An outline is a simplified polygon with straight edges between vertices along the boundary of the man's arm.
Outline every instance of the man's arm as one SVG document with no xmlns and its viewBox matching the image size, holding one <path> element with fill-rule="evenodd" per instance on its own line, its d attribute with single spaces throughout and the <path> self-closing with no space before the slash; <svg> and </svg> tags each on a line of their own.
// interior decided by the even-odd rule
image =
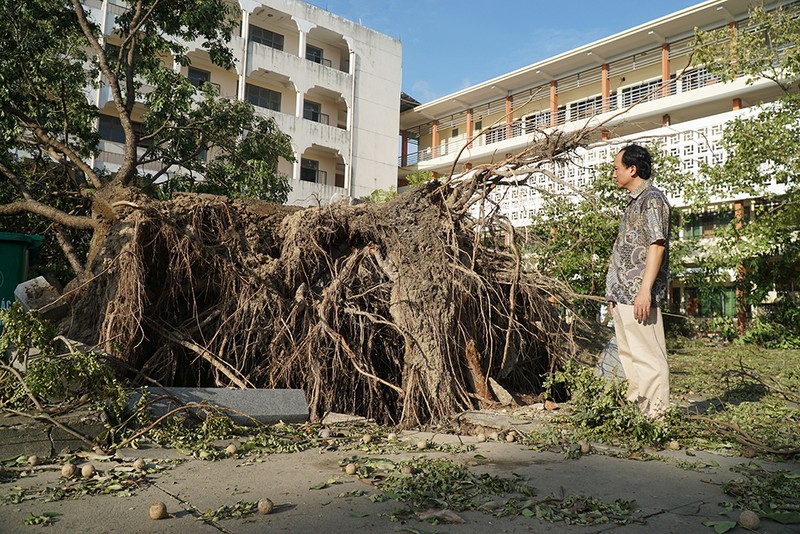
<svg viewBox="0 0 800 534">
<path fill-rule="evenodd" d="M 644 321 L 649 317 L 652 301 L 651 292 L 661 266 L 664 257 L 665 249 L 665 244 L 663 240 L 659 240 L 649 246 L 645 262 L 645 267 L 639 292 L 634 301 L 634 318 L 638 321 Z"/>
</svg>

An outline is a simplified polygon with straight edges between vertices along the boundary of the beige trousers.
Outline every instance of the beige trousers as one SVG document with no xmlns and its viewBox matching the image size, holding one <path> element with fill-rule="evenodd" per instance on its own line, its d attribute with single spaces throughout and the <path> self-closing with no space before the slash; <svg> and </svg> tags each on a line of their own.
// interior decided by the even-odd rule
<svg viewBox="0 0 800 534">
<path fill-rule="evenodd" d="M 629 385 L 628 392 L 628 400 L 637 403 L 644 414 L 654 418 L 661 417 L 669 406 L 669 367 L 666 356 L 666 347 L 661 310 L 657 307 L 652 308 L 648 320 L 640 323 L 634 318 L 634 306 L 616 303 L 614 307 L 613 318 L 619 353 L 619 357 Z"/>
</svg>

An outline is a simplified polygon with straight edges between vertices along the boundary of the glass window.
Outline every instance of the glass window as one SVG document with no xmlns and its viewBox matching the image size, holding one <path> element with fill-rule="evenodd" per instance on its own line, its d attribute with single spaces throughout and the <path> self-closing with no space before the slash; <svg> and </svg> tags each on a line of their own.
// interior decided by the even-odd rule
<svg viewBox="0 0 800 534">
<path fill-rule="evenodd" d="M 326 124 L 327 124 L 327 116 L 321 112 L 321 104 L 308 100 L 304 100 L 303 112 L 303 116 L 305 119 Z"/>
<path fill-rule="evenodd" d="M 266 29 L 251 25 L 249 28 L 249 37 L 250 41 L 254 42 L 279 50 L 284 50 L 284 36 Z"/>
<path fill-rule="evenodd" d="M 200 87 L 202 84 L 210 82 L 211 76 L 210 72 L 192 67 L 189 67 L 187 76 L 190 82 L 196 87 Z"/>
<path fill-rule="evenodd" d="M 281 93 L 272 90 L 247 83 L 245 90 L 245 99 L 250 103 L 256 106 L 279 112 L 281 111 Z"/>
<path fill-rule="evenodd" d="M 319 169 L 319 163 L 318 161 L 305 158 L 301 158 L 301 169 L 300 178 L 302 181 L 313 182 L 317 182 L 317 177 Z"/>
<path fill-rule="evenodd" d="M 102 140 L 121 143 L 125 143 L 125 135 L 118 117 L 115 117 L 101 114 L 99 118 L 99 135 Z"/>
<path fill-rule="evenodd" d="M 306 50 L 306 59 L 307 59 L 316 63 L 323 63 L 324 56 L 323 49 L 311 45 L 307 45 Z"/>
</svg>

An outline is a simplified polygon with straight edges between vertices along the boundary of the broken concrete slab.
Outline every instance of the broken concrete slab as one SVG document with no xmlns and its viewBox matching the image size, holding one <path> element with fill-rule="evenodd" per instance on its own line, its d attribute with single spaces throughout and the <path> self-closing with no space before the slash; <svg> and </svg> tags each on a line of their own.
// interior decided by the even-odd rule
<svg viewBox="0 0 800 534">
<path fill-rule="evenodd" d="M 50 421 L 14 415 L 1 415 L 0 420 L 0 459 L 7 459 L 24 455 L 30 456 L 34 455 L 44 458 L 55 456 L 65 449 L 71 451 L 87 447 L 86 443 L 57 425 Z M 59 416 L 54 416 L 53 419 L 75 431 L 92 441 L 103 435 L 106 430 L 106 416 L 101 412 L 93 411 L 75 412 Z"/>
<path fill-rule="evenodd" d="M 65 316 L 68 310 L 66 303 L 60 300 L 60 292 L 42 276 L 20 283 L 15 288 L 14 295 L 20 303 L 25 311 L 37 311 L 42 319 L 53 320 L 58 320 Z"/>
<path fill-rule="evenodd" d="M 243 389 L 186 387 L 156 388 L 148 388 L 151 403 L 150 410 L 155 417 L 159 417 L 172 410 L 188 403 L 208 404 L 230 410 L 228 414 L 234 422 L 247 425 L 254 421 L 271 424 L 279 422 L 294 423 L 306 422 L 309 418 L 309 412 L 304 393 L 301 389 Z M 129 397 L 129 405 L 132 409 L 141 397 L 141 392 L 136 392 Z"/>
</svg>

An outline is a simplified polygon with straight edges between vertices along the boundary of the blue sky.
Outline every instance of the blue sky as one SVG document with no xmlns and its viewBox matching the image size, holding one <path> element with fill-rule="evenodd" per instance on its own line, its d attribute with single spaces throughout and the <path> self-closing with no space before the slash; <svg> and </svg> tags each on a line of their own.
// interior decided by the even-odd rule
<svg viewBox="0 0 800 534">
<path fill-rule="evenodd" d="M 426 102 L 671 13 L 696 4 L 700 0 L 616 0 L 609 2 L 578 0 L 545 1 L 536 0 L 306 0 L 312 4 L 400 40 L 403 45 L 403 91 L 422 102 Z"/>
</svg>

